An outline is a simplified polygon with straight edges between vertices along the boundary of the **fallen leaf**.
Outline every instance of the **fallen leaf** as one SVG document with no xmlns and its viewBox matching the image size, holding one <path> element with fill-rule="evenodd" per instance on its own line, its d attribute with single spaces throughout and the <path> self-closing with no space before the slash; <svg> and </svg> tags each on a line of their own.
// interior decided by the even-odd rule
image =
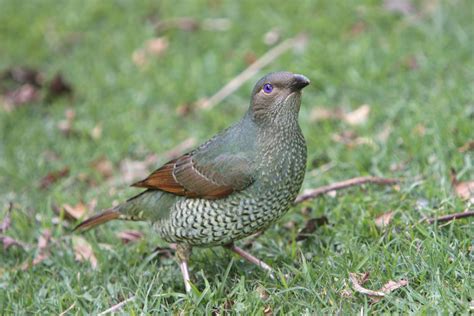
<svg viewBox="0 0 474 316">
<path fill-rule="evenodd" d="M 451 175 L 450 173 L 451 181 L 452 185 L 456 194 L 459 198 L 468 202 L 469 203 L 474 204 L 474 181 L 462 181 L 462 182 L 457 180 L 457 174 L 454 168 L 451 168 Z"/>
<path fill-rule="evenodd" d="M 383 286 L 380 290 L 382 293 L 388 294 L 394 291 L 395 290 L 408 285 L 408 280 L 402 279 L 398 281 L 394 281 L 390 280 L 385 284 Z M 379 297 L 372 297 L 372 301 L 375 302 L 377 302 L 381 300 L 383 298 Z"/>
<path fill-rule="evenodd" d="M 13 90 L 7 91 L 4 96 L 4 109 L 8 112 L 21 105 L 33 102 L 38 101 L 40 97 L 40 94 L 38 88 L 31 84 L 26 83 Z"/>
<path fill-rule="evenodd" d="M 41 73 L 37 70 L 32 68 L 23 66 L 15 67 L 3 71 L 0 77 L 1 80 L 4 81 L 8 80 L 16 82 L 18 84 L 30 84 L 37 87 L 41 87 L 43 83 L 43 77 Z"/>
<path fill-rule="evenodd" d="M 471 140 L 465 143 L 465 144 L 458 148 L 458 151 L 461 153 L 463 153 L 474 150 L 474 140 Z"/>
<path fill-rule="evenodd" d="M 39 188 L 45 190 L 58 181 L 62 178 L 67 177 L 69 174 L 69 167 L 65 167 L 59 170 L 50 172 L 40 180 L 39 184 Z"/>
<path fill-rule="evenodd" d="M 408 285 L 408 281 L 403 279 L 396 281 L 391 280 L 384 285 L 380 290 L 376 291 L 364 288 L 362 284 L 366 282 L 368 278 L 368 272 L 362 275 L 354 273 L 349 273 L 349 277 L 355 291 L 359 292 L 359 293 L 367 295 L 371 298 L 373 302 L 377 302 L 391 292 L 401 287 Z"/>
<path fill-rule="evenodd" d="M 104 156 L 101 156 L 90 163 L 90 166 L 98 172 L 102 177 L 106 179 L 111 177 L 112 176 L 114 172 L 114 168 L 113 163 Z"/>
<path fill-rule="evenodd" d="M 3 248 L 5 251 L 12 246 L 16 246 L 23 249 L 27 249 L 27 245 L 22 242 L 12 238 L 12 237 L 1 235 L 0 236 L 0 243 L 3 244 Z"/>
<path fill-rule="evenodd" d="M 148 40 L 145 44 L 145 48 L 147 53 L 154 56 L 161 56 L 168 49 L 169 43 L 168 39 L 165 37 L 159 37 Z"/>
<path fill-rule="evenodd" d="M 72 238 L 72 242 L 76 260 L 81 262 L 85 262 L 86 261 L 90 263 L 92 268 L 96 269 L 98 265 L 98 263 L 93 251 L 92 246 L 88 243 L 86 239 L 80 236 L 76 235 L 75 234 Z"/>
<path fill-rule="evenodd" d="M 49 257 L 50 254 L 48 248 L 49 243 L 51 239 L 51 232 L 49 229 L 45 229 L 39 237 L 38 239 L 37 246 L 37 251 L 36 255 L 31 263 L 27 262 L 23 263 L 21 267 L 22 270 L 26 270 L 40 263 Z"/>
<path fill-rule="evenodd" d="M 370 111 L 371 110 L 369 105 L 365 104 L 364 104 L 355 110 L 350 112 L 343 115 L 343 120 L 347 123 L 351 125 L 359 125 L 363 124 L 367 122 Z"/>
<path fill-rule="evenodd" d="M 246 65 L 250 65 L 254 63 L 258 58 L 256 54 L 253 52 L 246 52 L 244 56 L 244 60 Z"/>
<path fill-rule="evenodd" d="M 68 204 L 63 204 L 62 207 L 66 216 L 68 219 L 77 220 L 84 218 L 89 211 L 88 207 L 84 204 L 84 203 L 80 202 L 74 206 L 72 206 Z"/>
<path fill-rule="evenodd" d="M 395 212 L 391 211 L 389 211 L 378 216 L 375 220 L 375 225 L 380 229 L 385 227 L 389 225 L 395 214 Z"/>
<path fill-rule="evenodd" d="M 271 306 L 266 306 L 263 311 L 263 315 L 266 316 L 272 316 L 273 314 L 273 312 Z"/>
<path fill-rule="evenodd" d="M 339 108 L 330 108 L 318 106 L 312 109 L 310 116 L 310 120 L 314 122 L 327 120 L 330 119 L 342 119 L 343 115 L 344 115 L 341 109 Z"/>
<path fill-rule="evenodd" d="M 345 122 L 350 125 L 360 125 L 366 123 L 371 109 L 368 104 L 364 104 L 356 109 L 350 112 L 346 112 L 338 107 L 334 108 L 320 107 L 315 107 L 312 111 L 310 115 L 310 120 L 314 122 L 317 121 L 321 121 L 330 119 L 333 120 L 341 120 Z"/>
<path fill-rule="evenodd" d="M 121 240 L 124 244 L 137 241 L 142 238 L 143 238 L 144 234 L 140 232 L 135 230 L 127 230 L 125 231 L 119 232 L 116 234 Z"/>
<path fill-rule="evenodd" d="M 328 218 L 325 216 L 321 216 L 323 217 L 313 218 L 307 221 L 305 227 L 300 231 L 296 237 L 296 241 L 299 241 L 307 239 L 312 233 L 314 233 L 317 228 L 328 224 Z"/>
<path fill-rule="evenodd" d="M 132 61 L 138 66 L 142 67 L 147 65 L 152 57 L 162 56 L 166 51 L 168 49 L 169 43 L 168 39 L 165 37 L 158 37 L 146 41 L 143 47 L 139 48 L 133 52 L 132 57 Z"/>
<path fill-rule="evenodd" d="M 48 96 L 52 98 L 58 97 L 66 95 L 69 95 L 73 93 L 73 90 L 71 84 L 65 80 L 61 73 L 56 73 L 56 74 L 51 81 L 48 87 Z"/>
</svg>

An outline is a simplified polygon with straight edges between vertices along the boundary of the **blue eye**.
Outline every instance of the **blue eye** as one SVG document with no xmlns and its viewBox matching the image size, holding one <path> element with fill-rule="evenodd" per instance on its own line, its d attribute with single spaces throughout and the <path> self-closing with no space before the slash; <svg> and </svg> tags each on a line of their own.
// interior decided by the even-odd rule
<svg viewBox="0 0 474 316">
<path fill-rule="evenodd" d="M 273 88 L 273 87 L 270 83 L 266 83 L 263 87 L 263 91 L 268 94 L 272 92 Z"/>
</svg>

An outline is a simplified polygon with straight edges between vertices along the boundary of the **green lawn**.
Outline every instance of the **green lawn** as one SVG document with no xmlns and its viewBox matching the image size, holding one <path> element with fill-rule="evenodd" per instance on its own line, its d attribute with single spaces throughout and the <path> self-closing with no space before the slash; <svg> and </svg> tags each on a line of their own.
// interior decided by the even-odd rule
<svg viewBox="0 0 474 316">
<path fill-rule="evenodd" d="M 474 3 L 469 0 L 418 0 L 404 13 L 388 9 L 410 1 L 301 1 L 258 2 L 252 1 L 28 1 L 0 0 L 0 71 L 16 66 L 28 66 L 40 71 L 47 82 L 59 72 L 71 86 L 74 94 L 62 97 L 45 97 L 47 88 L 41 89 L 39 99 L 9 110 L 4 97 L 0 104 L 0 219 L 4 217 L 10 201 L 14 203 L 11 226 L 4 234 L 30 246 L 0 248 L 0 315 L 33 313 L 57 315 L 74 304 L 69 314 L 97 314 L 130 297 L 136 296 L 119 311 L 126 314 L 187 313 L 205 314 L 230 312 L 237 314 L 312 314 L 407 313 L 424 314 L 456 312 L 467 315 L 473 303 L 473 219 L 469 218 L 442 225 L 430 225 L 420 221 L 424 218 L 460 212 L 469 207 L 452 190 L 448 170 L 455 167 L 460 181 L 474 180 L 474 151 L 458 151 L 461 146 L 474 138 Z M 96 211 L 139 192 L 130 187 L 125 166 L 143 168 L 143 161 L 157 153 L 156 161 L 145 166 L 149 171 L 167 160 L 166 152 L 193 136 L 198 144 L 241 117 L 247 107 L 251 89 L 258 75 L 210 111 L 193 107 L 194 102 L 211 95 L 272 47 L 262 40 L 269 30 L 276 30 L 282 40 L 305 31 L 310 39 L 304 49 L 288 52 L 260 71 L 260 75 L 281 69 L 305 74 L 313 83 L 305 89 L 300 120 L 308 145 L 309 156 L 304 188 L 313 188 L 364 174 L 402 179 L 399 187 L 362 186 L 299 204 L 251 245 L 250 251 L 279 270 L 280 280 L 271 280 L 263 272 L 219 248 L 195 250 L 190 265 L 197 289 L 195 295 L 186 297 L 179 269 L 172 258 L 152 253 L 157 246 L 166 246 L 146 223 L 113 222 L 82 235 L 91 246 L 98 262 L 95 270 L 89 262 L 76 262 L 71 233 L 72 223 L 52 210 L 58 207 L 97 200 Z M 376 290 L 390 280 L 408 279 L 409 283 L 376 303 L 367 296 L 354 291 L 349 279 L 349 272 L 370 272 L 369 280 L 362 286 Z M 341 119 L 315 119 L 316 108 L 355 110 L 365 103 L 371 108 L 366 122 L 354 126 Z M 193 32 L 171 27 L 156 33 L 154 25 L 159 21 L 186 16 L 195 18 L 203 26 Z M 158 56 L 149 52 L 143 65 L 139 53 L 150 39 L 163 36 L 168 40 L 168 48 Z M 330 224 L 317 229 L 307 240 L 294 241 L 308 219 L 325 215 Z M 52 234 L 43 262 L 22 270 L 21 266 L 38 255 L 37 240 L 48 228 Z M 145 237 L 124 246 L 115 233 L 130 229 L 143 231 Z M 68 167 L 69 173 L 42 189 L 38 186 L 45 176 Z M 396 214 L 389 226 L 379 230 L 373 219 L 390 210 Z M 58 127 L 72 109 L 76 113 L 68 134 Z M 99 159 L 113 163 L 110 176 L 91 164 Z M 215 30 L 215 18 L 227 18 L 222 30 Z M 15 85 L 1 79 L 0 94 Z"/>
</svg>

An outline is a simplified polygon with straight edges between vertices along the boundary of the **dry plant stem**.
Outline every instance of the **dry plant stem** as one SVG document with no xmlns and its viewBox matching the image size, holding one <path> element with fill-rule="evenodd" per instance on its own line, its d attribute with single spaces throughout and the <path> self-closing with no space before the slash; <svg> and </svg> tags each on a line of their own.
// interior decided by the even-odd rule
<svg viewBox="0 0 474 316">
<path fill-rule="evenodd" d="M 440 223 L 442 222 L 446 222 L 457 219 L 466 218 L 472 216 L 474 216 L 474 210 L 469 210 L 471 211 L 459 212 L 461 213 L 450 214 L 436 218 L 430 218 L 426 220 L 427 222 L 431 224 L 436 222 Z"/>
<path fill-rule="evenodd" d="M 307 200 L 312 199 L 319 196 L 327 193 L 331 191 L 339 190 L 354 186 L 360 185 L 368 183 L 382 185 L 392 185 L 397 183 L 400 181 L 397 179 L 388 178 L 384 178 L 369 176 L 363 177 L 358 177 L 346 180 L 310 190 L 307 192 L 298 196 L 294 203 L 297 204 Z"/>
<path fill-rule="evenodd" d="M 116 311 L 122 307 L 122 306 L 135 299 L 135 296 L 133 296 L 119 303 L 104 311 L 97 315 L 102 316 L 111 313 L 112 313 Z"/>
<path fill-rule="evenodd" d="M 262 68 L 268 65 L 286 51 L 306 41 L 306 37 L 304 34 L 300 34 L 292 38 L 286 40 L 274 47 L 253 63 L 241 73 L 235 77 L 215 94 L 201 103 L 200 107 L 204 109 L 211 109 L 220 102 L 239 88 L 244 83 L 250 79 Z"/>
</svg>

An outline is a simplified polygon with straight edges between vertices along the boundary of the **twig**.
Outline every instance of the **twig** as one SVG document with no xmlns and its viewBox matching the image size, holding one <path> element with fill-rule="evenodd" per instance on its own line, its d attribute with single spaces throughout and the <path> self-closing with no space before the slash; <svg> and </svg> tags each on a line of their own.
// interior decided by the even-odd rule
<svg viewBox="0 0 474 316">
<path fill-rule="evenodd" d="M 467 211 L 458 213 L 450 214 L 436 218 L 437 217 L 433 218 L 426 219 L 427 222 L 431 224 L 436 222 L 440 223 L 441 222 L 447 222 L 452 220 L 464 218 L 472 216 L 474 216 L 474 210 L 469 210 L 471 211 Z"/>
<path fill-rule="evenodd" d="M 104 311 L 98 314 L 98 316 L 107 315 L 105 314 L 111 313 L 121 308 L 122 306 L 135 299 L 135 296 L 133 296 L 119 303 Z"/>
<path fill-rule="evenodd" d="M 58 316 L 63 316 L 65 315 L 74 308 L 76 303 L 73 303 L 72 305 L 68 307 L 65 311 L 64 311 Z"/>
<path fill-rule="evenodd" d="M 307 41 L 307 36 L 303 33 L 286 40 L 274 47 L 266 53 L 228 83 L 216 93 L 212 96 L 200 102 L 199 107 L 204 109 L 208 109 L 212 108 L 235 91 L 244 83 L 251 78 L 262 68 L 268 65 L 286 51 L 296 46 L 302 45 Z"/>
<path fill-rule="evenodd" d="M 305 191 L 305 192 L 297 197 L 294 203 L 297 204 L 302 202 L 316 197 L 327 193 L 331 191 L 339 190 L 347 188 L 353 186 L 361 185 L 367 183 L 382 185 L 390 185 L 398 183 L 400 181 L 397 179 L 388 178 L 384 178 L 369 176 L 363 177 L 358 177 L 338 182 L 325 186 Z"/>
</svg>

